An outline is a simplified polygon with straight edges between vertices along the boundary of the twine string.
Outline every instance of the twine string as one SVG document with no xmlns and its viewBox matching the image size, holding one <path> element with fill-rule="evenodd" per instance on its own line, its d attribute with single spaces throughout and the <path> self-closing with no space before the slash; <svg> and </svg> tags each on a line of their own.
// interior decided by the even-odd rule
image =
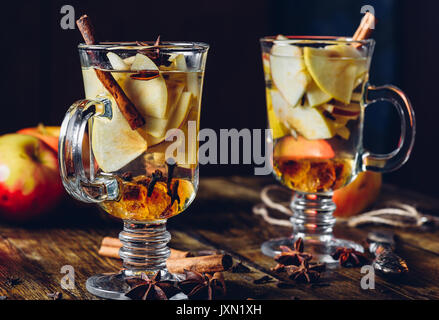
<svg viewBox="0 0 439 320">
<path fill-rule="evenodd" d="M 339 221 L 346 221 L 348 226 L 352 227 L 356 227 L 361 225 L 370 223 L 387 225 L 397 227 L 420 227 L 429 220 L 427 216 L 421 214 L 414 206 L 396 201 L 389 201 L 384 204 L 386 208 L 382 208 L 368 211 L 360 215 L 345 219 L 338 218 Z M 267 222 L 273 225 L 289 227 L 291 226 L 291 222 L 287 219 L 273 218 L 269 213 L 269 209 L 274 210 L 287 216 L 290 217 L 294 214 L 289 207 L 287 202 L 283 202 L 277 201 L 270 197 L 270 192 L 278 192 L 286 193 L 286 190 L 280 186 L 276 185 L 270 185 L 263 188 L 260 194 L 262 202 L 253 207 L 253 213 L 262 217 Z"/>
</svg>

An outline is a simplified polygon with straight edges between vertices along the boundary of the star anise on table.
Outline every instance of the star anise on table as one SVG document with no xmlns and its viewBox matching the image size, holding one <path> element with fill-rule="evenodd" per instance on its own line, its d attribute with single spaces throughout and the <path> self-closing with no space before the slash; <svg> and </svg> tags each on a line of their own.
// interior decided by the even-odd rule
<svg viewBox="0 0 439 320">
<path fill-rule="evenodd" d="M 369 260 L 365 254 L 356 250 L 351 248 L 348 248 L 338 247 L 335 252 L 331 255 L 333 259 L 338 260 L 339 260 L 341 266 L 346 267 L 358 267 L 368 263 Z"/>
<path fill-rule="evenodd" d="M 226 293 L 226 289 L 224 280 L 221 272 L 217 272 L 213 274 L 205 273 L 197 273 L 199 272 L 185 270 L 186 280 L 179 282 L 179 286 L 182 291 L 187 295 L 189 299 L 194 300 L 212 300 L 218 298 L 224 297 Z"/>
<path fill-rule="evenodd" d="M 298 282 L 309 283 L 313 283 L 317 281 L 320 277 L 321 272 L 323 272 L 326 268 L 325 264 L 320 264 L 310 265 L 307 260 L 302 260 L 301 264 L 298 266 L 293 265 L 285 266 L 285 270 L 288 274 L 289 278 Z"/>
<path fill-rule="evenodd" d="M 130 277 L 125 280 L 130 287 L 130 290 L 124 295 L 134 300 L 167 300 L 176 294 L 181 291 L 174 285 L 176 284 L 172 281 L 161 281 L 161 276 L 160 271 L 152 278 L 147 277 L 149 276 L 143 274 L 139 277 Z"/>
<path fill-rule="evenodd" d="M 308 261 L 312 259 L 312 255 L 308 253 L 304 252 L 304 248 L 303 239 L 299 238 L 294 244 L 294 250 L 286 246 L 279 246 L 282 252 L 274 257 L 275 261 L 279 263 L 271 270 L 276 271 L 280 271 L 284 270 L 284 267 L 290 265 L 299 266 L 304 260 Z"/>
</svg>

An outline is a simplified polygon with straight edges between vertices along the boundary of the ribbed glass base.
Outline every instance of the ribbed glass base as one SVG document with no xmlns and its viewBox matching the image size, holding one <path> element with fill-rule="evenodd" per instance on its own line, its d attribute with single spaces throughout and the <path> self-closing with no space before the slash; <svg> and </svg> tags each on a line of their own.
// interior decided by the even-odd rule
<svg viewBox="0 0 439 320">
<path fill-rule="evenodd" d="M 352 241 L 333 238 L 333 228 L 335 221 L 333 214 L 336 208 L 335 204 L 332 200 L 332 193 L 312 194 L 296 192 L 290 205 L 293 215 L 290 220 L 294 231 L 291 237 L 275 239 L 270 240 L 263 243 L 261 249 L 264 254 L 272 257 L 280 253 L 280 246 L 286 246 L 294 248 L 294 243 L 298 238 L 302 238 L 304 242 L 305 251 L 311 253 L 314 261 L 330 264 L 334 264 L 338 262 L 330 256 L 339 247 L 353 248 L 358 251 L 363 252 L 364 250 L 362 246 Z"/>
<path fill-rule="evenodd" d="M 155 276 L 157 272 L 161 272 L 161 280 L 181 281 L 184 276 L 169 273 L 166 267 L 166 261 L 170 254 L 170 250 L 167 245 L 171 238 L 170 234 L 166 229 L 166 220 L 150 223 L 141 223 L 129 221 L 124 221 L 124 230 L 118 235 L 123 245 L 119 252 L 119 254 L 123 261 L 123 270 L 121 273 L 96 275 L 89 278 L 86 283 L 86 287 L 89 292 L 99 297 L 108 299 L 125 300 L 130 299 L 124 295 L 130 289 L 128 285 L 125 281 L 126 277 L 140 277 L 143 273 L 149 277 Z M 172 299 L 181 299 L 186 297 L 184 294 L 182 295 L 177 295 Z"/>
</svg>

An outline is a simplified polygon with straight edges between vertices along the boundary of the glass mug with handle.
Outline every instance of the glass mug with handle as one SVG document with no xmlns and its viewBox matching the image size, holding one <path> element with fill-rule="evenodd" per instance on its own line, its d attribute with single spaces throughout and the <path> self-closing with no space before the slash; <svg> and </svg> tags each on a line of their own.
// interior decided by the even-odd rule
<svg viewBox="0 0 439 320">
<path fill-rule="evenodd" d="M 349 38 L 277 36 L 261 38 L 263 65 L 265 77 L 268 121 L 273 134 L 269 141 L 273 147 L 272 164 L 275 177 L 284 185 L 295 191 L 290 206 L 293 213 L 291 220 L 294 232 L 291 237 L 270 240 L 264 243 L 261 248 L 264 254 L 274 256 L 280 252 L 280 246 L 292 247 L 295 240 L 303 237 L 306 250 L 312 252 L 313 256 L 322 262 L 331 263 L 336 262 L 330 257 L 337 247 L 349 247 L 363 252 L 362 246 L 352 241 L 337 239 L 333 236 L 333 228 L 335 221 L 333 214 L 336 207 L 332 199 L 333 191 L 341 188 L 354 180 L 358 173 L 364 171 L 388 172 L 397 169 L 407 161 L 413 147 L 415 134 L 415 116 L 409 100 L 401 90 L 391 85 L 376 87 L 368 83 L 369 70 L 375 42 L 371 39 L 356 41 Z M 367 106 L 378 101 L 388 101 L 396 107 L 401 121 L 401 136 L 397 148 L 389 154 L 374 154 L 364 149 L 362 143 L 364 115 Z"/>
<path fill-rule="evenodd" d="M 201 95 L 208 45 L 203 43 L 185 42 L 162 42 L 158 46 L 148 42 L 136 43 L 101 43 L 97 45 L 79 45 L 79 49 L 86 99 L 78 101 L 70 107 L 61 126 L 59 159 L 62 181 L 69 194 L 80 201 L 97 204 L 108 213 L 124 220 L 124 229 L 118 236 L 123 245 L 119 252 L 123 262 L 123 271 L 118 274 L 95 275 L 87 280 L 86 287 L 92 293 L 103 298 L 126 299 L 125 294 L 128 288 L 124 278 L 144 274 L 151 276 L 160 271 L 162 280 L 179 278 L 166 270 L 166 262 L 171 250 L 166 246 L 171 237 L 166 228 L 167 219 L 185 210 L 194 199 L 198 186 L 197 139 L 199 127 Z M 137 118 L 132 119 L 125 109 L 127 101 L 137 110 Z M 136 128 L 139 123 L 144 125 Z"/>
</svg>

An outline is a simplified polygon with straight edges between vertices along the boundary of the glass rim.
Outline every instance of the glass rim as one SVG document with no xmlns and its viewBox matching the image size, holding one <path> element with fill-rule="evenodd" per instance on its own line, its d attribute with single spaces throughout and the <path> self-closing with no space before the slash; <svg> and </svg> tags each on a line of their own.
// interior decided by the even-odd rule
<svg viewBox="0 0 439 320">
<path fill-rule="evenodd" d="M 287 35 L 282 35 L 288 39 L 277 39 L 276 40 L 277 36 L 267 36 L 260 38 L 260 43 L 290 44 L 299 43 L 303 44 L 310 43 L 340 43 L 351 44 L 355 43 L 363 45 L 369 45 L 375 43 L 375 40 L 371 38 L 363 40 L 355 40 L 351 37 L 333 36 L 303 36 L 297 35 L 299 36 L 293 35 L 295 36 Z"/>
<path fill-rule="evenodd" d="M 169 50 L 182 51 L 205 51 L 209 49 L 209 44 L 203 42 L 183 41 L 163 41 L 158 45 L 154 45 L 156 41 L 139 41 L 146 45 L 142 45 L 135 41 L 128 41 L 114 42 L 104 41 L 97 44 L 89 45 L 82 43 L 78 44 L 78 49 L 91 50 L 114 50 L 135 51 L 149 49 L 157 49 L 157 48 Z"/>
</svg>

